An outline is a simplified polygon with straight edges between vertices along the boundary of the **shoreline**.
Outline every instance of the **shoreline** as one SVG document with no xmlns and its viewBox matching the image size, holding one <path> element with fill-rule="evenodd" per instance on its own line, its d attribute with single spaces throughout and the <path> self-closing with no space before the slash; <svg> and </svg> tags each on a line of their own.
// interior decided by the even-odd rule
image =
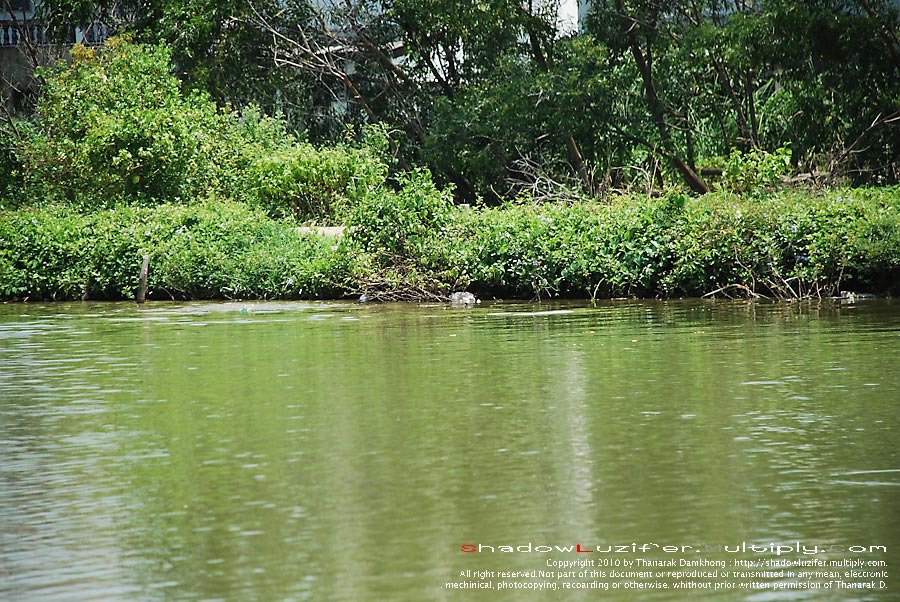
<svg viewBox="0 0 900 602">
<path fill-rule="evenodd" d="M 483 299 L 734 298 L 803 299 L 871 295 L 887 297 L 900 295 L 900 188 L 843 191 L 790 191 L 759 197 L 739 197 L 722 193 L 693 198 L 675 193 L 661 198 L 624 197 L 608 203 L 510 205 L 457 210 L 436 200 L 427 218 L 404 206 L 386 208 L 373 202 L 348 221 L 346 229 L 298 226 L 297 222 L 267 216 L 262 210 L 233 200 L 186 204 L 126 204 L 84 211 L 60 204 L 0 210 L 0 301 L 128 300 L 138 293 L 143 256 L 149 256 L 146 300 L 217 300 L 240 299 L 352 300 L 364 295 L 372 301 L 446 301 L 453 292 L 468 291 Z"/>
</svg>

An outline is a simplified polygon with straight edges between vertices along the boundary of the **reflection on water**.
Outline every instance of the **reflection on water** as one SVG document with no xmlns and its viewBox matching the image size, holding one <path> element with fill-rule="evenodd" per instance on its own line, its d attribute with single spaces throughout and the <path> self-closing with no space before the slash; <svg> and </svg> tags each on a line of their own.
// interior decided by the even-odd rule
<svg viewBox="0 0 900 602">
<path fill-rule="evenodd" d="M 441 588 L 464 570 L 527 570 L 547 568 L 540 554 L 463 554 L 460 544 L 518 545 L 618 544 L 735 545 L 739 542 L 886 545 L 888 554 L 874 554 L 896 572 L 900 530 L 900 372 L 900 305 L 888 302 L 808 305 L 685 301 L 590 304 L 485 304 L 463 310 L 440 306 L 273 303 L 108 304 L 0 305 L 0 600 L 446 600 L 595 599 L 599 592 L 461 592 Z M 720 600 L 898 600 L 896 582 L 887 591 L 728 591 L 702 594 Z M 681 600 L 681 594 L 624 590 L 602 593 L 613 600 Z"/>
</svg>

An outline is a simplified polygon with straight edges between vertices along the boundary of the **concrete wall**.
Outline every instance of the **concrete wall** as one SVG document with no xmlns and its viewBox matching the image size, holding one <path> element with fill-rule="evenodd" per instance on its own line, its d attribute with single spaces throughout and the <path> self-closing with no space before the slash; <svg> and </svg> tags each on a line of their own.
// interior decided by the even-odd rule
<svg viewBox="0 0 900 602">
<path fill-rule="evenodd" d="M 16 46 L 0 47 L 0 99 L 7 109 L 13 112 L 22 107 L 30 91 L 35 88 L 32 65 L 23 52 L 23 48 Z"/>
<path fill-rule="evenodd" d="M 0 47 L 0 101 L 10 112 L 17 112 L 26 106 L 34 97 L 37 91 L 37 85 L 33 75 L 34 66 L 24 47 L 19 46 Z M 60 45 L 41 45 L 36 48 L 37 54 L 38 65 L 49 65 L 68 56 L 68 47 Z"/>
</svg>

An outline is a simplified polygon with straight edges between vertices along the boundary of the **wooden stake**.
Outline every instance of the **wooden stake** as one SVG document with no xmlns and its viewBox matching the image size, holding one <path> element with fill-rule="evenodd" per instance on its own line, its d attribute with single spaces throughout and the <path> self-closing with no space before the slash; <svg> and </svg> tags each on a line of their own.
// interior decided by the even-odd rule
<svg viewBox="0 0 900 602">
<path fill-rule="evenodd" d="M 145 300 L 147 288 L 147 282 L 149 267 L 149 254 L 144 254 L 139 277 L 139 288 L 136 297 L 136 302 L 139 304 L 143 304 Z"/>
</svg>

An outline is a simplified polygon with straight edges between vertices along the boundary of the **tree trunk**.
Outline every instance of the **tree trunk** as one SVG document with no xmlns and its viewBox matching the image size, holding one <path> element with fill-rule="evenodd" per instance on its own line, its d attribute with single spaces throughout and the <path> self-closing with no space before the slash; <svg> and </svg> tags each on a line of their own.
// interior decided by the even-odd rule
<svg viewBox="0 0 900 602">
<path fill-rule="evenodd" d="M 630 50 L 641 76 L 648 108 L 655 126 L 662 142 L 662 148 L 667 158 L 692 191 L 702 194 L 709 192 L 709 188 L 699 175 L 678 155 L 667 124 L 663 108 L 657 93 L 651 67 L 640 46 L 634 27 L 624 27 L 624 33 L 628 36 Z M 616 0 L 615 5 L 620 17 L 624 21 L 627 17 L 621 0 Z"/>
<path fill-rule="evenodd" d="M 580 178 L 585 192 L 592 197 L 594 193 L 592 182 L 577 143 L 572 134 L 567 132 L 563 136 L 567 151 L 568 160 Z M 528 30 L 529 42 L 534 60 L 540 69 L 545 72 L 549 72 L 549 66 L 547 58 L 541 49 L 540 44 L 535 31 L 530 26 Z"/>
<path fill-rule="evenodd" d="M 572 135 L 566 135 L 566 143 L 569 160 L 581 178 L 584 189 L 588 195 L 593 196 L 594 192 L 592 182 L 576 142 Z"/>
</svg>

